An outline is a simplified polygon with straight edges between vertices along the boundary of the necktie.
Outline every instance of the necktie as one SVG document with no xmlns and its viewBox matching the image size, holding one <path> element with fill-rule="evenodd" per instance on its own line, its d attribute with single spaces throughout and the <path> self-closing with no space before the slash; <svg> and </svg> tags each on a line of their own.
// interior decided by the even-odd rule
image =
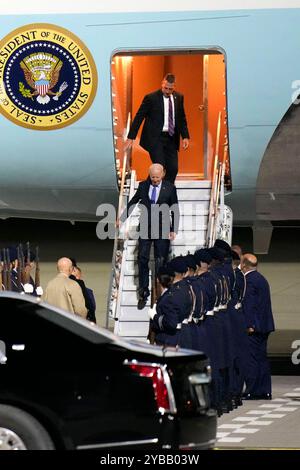
<svg viewBox="0 0 300 470">
<path fill-rule="evenodd" d="M 156 193 L 157 187 L 155 186 L 154 185 L 152 191 L 151 196 L 151 200 L 150 198 L 151 204 L 155 204 L 156 202 Z"/>
<path fill-rule="evenodd" d="M 174 134 L 174 125 L 173 112 L 173 108 L 172 103 L 171 96 L 169 96 L 169 108 L 168 125 L 168 132 L 170 136 L 173 136 Z"/>
</svg>

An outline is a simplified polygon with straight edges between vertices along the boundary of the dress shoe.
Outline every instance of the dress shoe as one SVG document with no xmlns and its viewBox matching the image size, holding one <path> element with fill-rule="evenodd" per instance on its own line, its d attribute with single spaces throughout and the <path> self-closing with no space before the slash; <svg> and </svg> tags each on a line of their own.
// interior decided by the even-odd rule
<svg viewBox="0 0 300 470">
<path fill-rule="evenodd" d="M 242 398 L 240 396 L 236 396 L 235 398 L 234 396 L 235 405 L 238 407 L 243 405 Z"/>
<path fill-rule="evenodd" d="M 143 298 L 139 298 L 137 306 L 138 310 L 141 310 L 145 308 L 147 302 L 147 298 L 145 299 Z"/>
<path fill-rule="evenodd" d="M 148 296 L 149 298 L 150 293 L 148 288 L 139 288 L 138 291 L 138 297 L 139 299 L 143 299 L 147 300 Z"/>
</svg>

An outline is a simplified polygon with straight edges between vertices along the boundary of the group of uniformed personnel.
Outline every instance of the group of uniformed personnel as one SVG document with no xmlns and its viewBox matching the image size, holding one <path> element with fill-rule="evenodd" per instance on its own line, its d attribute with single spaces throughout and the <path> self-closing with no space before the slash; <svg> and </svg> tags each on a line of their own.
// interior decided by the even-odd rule
<svg viewBox="0 0 300 470">
<path fill-rule="evenodd" d="M 154 331 L 156 344 L 168 346 L 178 346 L 205 352 L 210 360 L 212 371 L 211 402 L 220 415 L 242 404 L 242 397 L 244 384 L 247 379 L 247 372 L 250 361 L 251 352 L 249 348 L 249 327 L 243 307 L 246 290 L 246 278 L 239 266 L 240 258 L 237 252 L 232 250 L 230 246 L 223 240 L 216 240 L 214 247 L 207 249 L 199 249 L 192 255 L 176 257 L 158 271 L 158 280 L 162 290 L 161 294 L 156 303 L 149 311 L 150 321 L 150 330 Z"/>
<path fill-rule="evenodd" d="M 38 247 L 36 247 L 35 253 L 32 252 L 28 242 L 25 251 L 23 251 L 23 247 L 20 243 L 18 246 L 12 246 L 0 249 L 0 290 L 17 292 L 20 293 L 24 293 L 35 296 L 42 296 L 43 290 L 40 284 L 40 274 L 38 254 Z M 33 271 L 35 271 L 35 280 L 32 276 Z"/>
</svg>

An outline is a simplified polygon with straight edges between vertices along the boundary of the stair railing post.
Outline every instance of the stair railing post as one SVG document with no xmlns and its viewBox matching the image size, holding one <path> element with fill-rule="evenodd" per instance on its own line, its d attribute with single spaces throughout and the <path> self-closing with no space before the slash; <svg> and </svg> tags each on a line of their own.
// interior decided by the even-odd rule
<svg viewBox="0 0 300 470">
<path fill-rule="evenodd" d="M 216 138 L 216 146 L 215 151 L 214 166 L 212 180 L 212 184 L 210 201 L 209 208 L 209 216 L 207 233 L 206 242 L 207 247 L 212 246 L 213 232 L 215 225 L 214 219 L 216 218 L 215 206 L 216 208 L 215 199 L 218 191 L 217 190 L 218 175 L 219 149 L 220 136 L 221 126 L 221 112 L 220 110 L 218 117 L 217 129 Z"/>
<path fill-rule="evenodd" d="M 112 298 L 113 282 L 116 277 L 117 270 L 119 269 L 116 257 L 121 238 L 120 236 L 119 221 L 121 213 L 124 195 L 125 179 L 128 172 L 130 172 L 130 167 L 128 167 L 128 162 L 129 160 L 128 155 L 128 151 L 124 151 L 124 156 L 122 170 L 121 180 L 119 196 L 117 212 L 117 219 L 113 251 L 112 260 L 112 266 L 109 286 L 107 303 L 106 324 L 106 329 L 109 325 L 110 310 L 112 302 Z M 129 131 L 130 125 L 130 112 L 128 115 L 126 129 L 124 129 L 124 133 L 123 138 L 125 142 Z M 117 284 L 116 299 L 117 304 L 119 287 Z"/>
</svg>

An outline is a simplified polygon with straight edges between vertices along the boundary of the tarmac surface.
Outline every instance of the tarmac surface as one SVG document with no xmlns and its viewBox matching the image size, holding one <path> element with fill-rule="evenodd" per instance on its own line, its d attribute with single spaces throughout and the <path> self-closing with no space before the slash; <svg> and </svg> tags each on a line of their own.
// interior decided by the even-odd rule
<svg viewBox="0 0 300 470">
<path fill-rule="evenodd" d="M 272 400 L 244 400 L 243 405 L 229 413 L 221 416 L 218 421 L 216 449 L 287 449 L 300 450 L 300 376 L 272 376 Z"/>
</svg>

